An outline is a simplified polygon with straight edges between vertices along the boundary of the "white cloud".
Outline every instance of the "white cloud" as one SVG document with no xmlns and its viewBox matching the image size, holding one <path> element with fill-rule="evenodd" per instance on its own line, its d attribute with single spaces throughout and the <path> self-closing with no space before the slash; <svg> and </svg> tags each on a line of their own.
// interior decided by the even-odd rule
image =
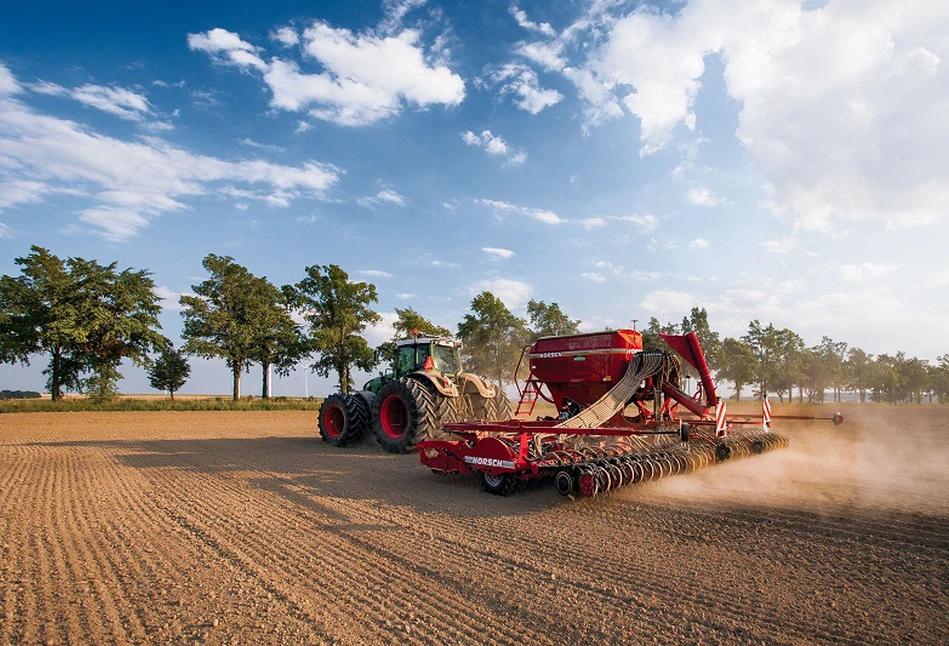
<svg viewBox="0 0 949 646">
<path fill-rule="evenodd" d="M 482 251 L 488 254 L 504 259 L 508 259 L 515 255 L 514 251 L 508 249 L 491 247 L 482 247 Z"/>
<path fill-rule="evenodd" d="M 383 343 L 391 340 L 395 334 L 395 325 L 398 320 L 398 315 L 394 312 L 380 312 L 380 320 L 368 326 L 365 330 L 364 336 L 371 347 L 377 347 Z"/>
<path fill-rule="evenodd" d="M 510 5 L 510 12 L 519 26 L 527 30 L 540 33 L 546 36 L 552 37 L 556 35 L 555 31 L 549 23 L 538 23 L 530 21 L 525 11 L 514 5 Z"/>
<path fill-rule="evenodd" d="M 774 189 L 769 208 L 796 230 L 832 233 L 844 222 L 874 220 L 888 228 L 925 225 L 944 219 L 944 206 L 949 200 L 949 147 L 936 143 L 949 140 L 949 75 L 945 63 L 945 34 L 949 32 L 949 5 L 925 0 L 851 2 L 838 0 L 806 4 L 792 0 L 761 4 L 735 0 L 692 0 L 667 12 L 646 6 L 601 22 L 607 33 L 581 66 L 563 71 L 580 90 L 588 122 L 594 124 L 630 112 L 640 120 L 643 155 L 665 147 L 679 132 L 696 129 L 696 99 L 709 55 L 722 58 L 726 92 L 740 107 L 737 138 L 744 143 L 755 168 Z"/>
<path fill-rule="evenodd" d="M 611 219 L 619 221 L 632 223 L 640 232 L 645 234 L 654 231 L 658 226 L 658 218 L 652 214 L 634 214 L 625 216 L 611 216 Z"/>
<path fill-rule="evenodd" d="M 115 87 L 108 87 L 93 85 L 84 85 L 72 91 L 71 96 L 76 100 L 84 104 L 129 120 L 141 120 L 150 110 L 147 99 L 142 95 L 127 89 Z"/>
<path fill-rule="evenodd" d="M 515 205 L 507 202 L 487 199 L 478 199 L 476 203 L 491 208 L 497 216 L 507 213 L 519 214 L 539 221 L 547 224 L 556 225 L 565 221 L 555 213 L 544 209 L 540 209 Z"/>
<path fill-rule="evenodd" d="M 857 264 L 846 264 L 840 265 L 840 270 L 841 274 L 846 281 L 853 282 L 860 282 L 869 279 L 879 278 L 893 271 L 893 267 L 888 265 L 882 265 L 870 262 L 864 262 Z"/>
<path fill-rule="evenodd" d="M 8 238 L 12 237 L 13 232 L 11 228 L 0 221 L 0 239 Z"/>
<path fill-rule="evenodd" d="M 151 121 L 142 124 L 145 129 L 151 132 L 158 133 L 175 131 L 176 127 L 171 121 Z"/>
<path fill-rule="evenodd" d="M 7 96 L 19 93 L 22 89 L 11 71 L 0 61 L 0 96 Z"/>
<path fill-rule="evenodd" d="M 285 47 L 291 47 L 299 44 L 300 40 L 299 34 L 297 32 L 293 27 L 286 26 L 278 29 L 270 34 L 270 38 L 278 42 Z"/>
<path fill-rule="evenodd" d="M 161 213 L 188 207 L 181 199 L 212 193 L 222 184 L 241 184 L 248 190 L 264 189 L 272 196 L 288 201 L 299 196 L 321 197 L 338 179 L 339 170 L 329 165 L 309 161 L 297 167 L 279 165 L 260 160 L 230 161 L 195 154 L 157 139 L 147 138 L 132 142 L 103 135 L 74 122 L 37 113 L 20 101 L 0 97 L 0 181 L 17 183 L 25 180 L 44 184 L 43 193 L 92 194 L 91 203 L 80 210 L 80 219 L 109 240 L 123 240 L 135 234 Z"/>
<path fill-rule="evenodd" d="M 483 280 L 470 287 L 469 291 L 473 296 L 483 291 L 488 291 L 503 302 L 508 309 L 516 309 L 525 306 L 533 291 L 532 286 L 525 282 L 511 279 L 496 278 Z"/>
<path fill-rule="evenodd" d="M 688 312 L 697 302 L 694 296 L 688 293 L 672 290 L 660 290 L 647 293 L 640 305 L 644 311 L 657 315 L 662 320 L 668 320 L 672 317 L 684 312 Z"/>
<path fill-rule="evenodd" d="M 781 254 L 786 254 L 798 247 L 799 243 L 798 239 L 794 236 L 768 240 L 762 242 L 761 245 L 764 250 L 770 253 Z"/>
<path fill-rule="evenodd" d="M 364 197 L 357 199 L 357 204 L 365 208 L 372 208 L 389 205 L 401 207 L 405 207 L 407 203 L 405 198 L 394 190 L 386 188 L 379 191 L 376 195 L 372 196 Z"/>
<path fill-rule="evenodd" d="M 242 144 L 254 148 L 278 152 L 282 152 L 283 148 L 282 147 L 270 144 L 263 144 L 247 137 L 236 140 Z"/>
<path fill-rule="evenodd" d="M 416 295 L 415 293 L 403 292 L 401 293 L 396 294 L 397 299 L 398 298 L 404 300 L 410 299 L 415 297 Z"/>
<path fill-rule="evenodd" d="M 590 218 L 586 218 L 580 221 L 583 227 L 588 230 L 603 228 L 607 226 L 607 219 L 603 217 L 592 217 Z"/>
<path fill-rule="evenodd" d="M 273 57 L 266 63 L 257 53 L 260 49 L 241 39 L 239 35 L 222 29 L 213 29 L 205 33 L 188 35 L 188 44 L 194 50 L 203 51 L 226 63 L 261 73 L 272 94 L 271 106 L 291 112 L 309 111 L 310 116 L 345 126 L 362 126 L 397 114 L 408 104 L 423 107 L 436 104 L 451 106 L 460 104 L 465 96 L 464 80 L 446 66 L 427 63 L 418 30 L 406 29 L 397 34 L 380 36 L 370 31 L 356 34 L 347 29 L 338 29 L 318 20 L 302 32 L 302 44 L 305 55 L 321 71 L 312 74 L 303 72 L 296 62 Z"/>
<path fill-rule="evenodd" d="M 583 272 L 580 276 L 586 279 L 598 283 L 605 283 L 606 279 L 601 273 L 595 272 Z"/>
<path fill-rule="evenodd" d="M 707 206 L 714 206 L 720 203 L 720 200 L 713 195 L 707 188 L 701 187 L 691 187 L 686 193 L 685 197 L 688 202 L 694 205 Z"/>
<path fill-rule="evenodd" d="M 510 144 L 501 137 L 492 133 L 490 130 L 484 130 L 479 134 L 469 131 L 462 132 L 461 136 L 464 142 L 468 145 L 482 148 L 490 155 L 508 157 L 504 165 L 519 165 L 525 162 L 527 158 L 527 154 L 522 150 L 515 150 L 511 148 Z"/>
<path fill-rule="evenodd" d="M 556 104 L 563 100 L 564 96 L 555 90 L 541 88 L 537 73 L 528 66 L 518 63 L 509 63 L 504 65 L 490 75 L 490 79 L 498 86 L 501 94 L 511 94 L 518 97 L 515 101 L 515 105 L 521 109 L 535 115 L 547 108 Z"/>
<path fill-rule="evenodd" d="M 389 279 L 393 278 L 392 274 L 384 271 L 372 269 L 362 270 L 357 272 L 359 275 L 371 278 L 378 278 Z"/>
<path fill-rule="evenodd" d="M 693 249 L 708 249 L 709 245 L 708 241 L 702 238 L 696 238 L 689 243 L 689 247 Z"/>
<path fill-rule="evenodd" d="M 29 86 L 32 91 L 39 94 L 69 97 L 89 107 L 95 108 L 127 120 L 140 121 L 152 112 L 147 98 L 143 95 L 130 89 L 89 84 L 70 89 L 57 84 L 45 81 L 39 81 Z"/>
<path fill-rule="evenodd" d="M 561 71 L 566 65 L 563 55 L 564 51 L 563 45 L 557 41 L 544 43 L 544 42 L 521 43 L 515 50 L 516 53 L 540 65 L 549 71 Z"/>
<path fill-rule="evenodd" d="M 380 26 L 380 30 L 386 33 L 393 33 L 397 31 L 401 28 L 404 18 L 411 10 L 426 5 L 426 0 L 383 0 L 383 5 L 385 17 Z"/>
<path fill-rule="evenodd" d="M 156 295 L 161 299 L 161 306 L 166 311 L 176 312 L 183 310 L 179 300 L 182 295 L 193 295 L 188 293 L 175 292 L 169 288 L 163 285 L 156 285 L 154 290 Z"/>
</svg>

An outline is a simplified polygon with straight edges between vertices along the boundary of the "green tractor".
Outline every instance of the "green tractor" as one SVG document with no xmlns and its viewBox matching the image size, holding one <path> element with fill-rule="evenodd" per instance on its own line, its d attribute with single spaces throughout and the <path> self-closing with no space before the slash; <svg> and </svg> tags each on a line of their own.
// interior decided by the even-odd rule
<svg viewBox="0 0 949 646">
<path fill-rule="evenodd" d="M 396 357 L 390 369 L 367 382 L 360 391 L 334 394 L 325 399 L 318 414 L 321 439 L 334 446 L 345 446 L 372 432 L 385 450 L 395 453 L 407 453 L 418 441 L 447 437 L 441 427 L 450 422 L 481 420 L 485 421 L 506 420 L 513 415 L 510 403 L 503 391 L 474 374 L 463 371 L 460 356 L 461 342 L 447 337 L 417 337 L 396 342 Z"/>
</svg>

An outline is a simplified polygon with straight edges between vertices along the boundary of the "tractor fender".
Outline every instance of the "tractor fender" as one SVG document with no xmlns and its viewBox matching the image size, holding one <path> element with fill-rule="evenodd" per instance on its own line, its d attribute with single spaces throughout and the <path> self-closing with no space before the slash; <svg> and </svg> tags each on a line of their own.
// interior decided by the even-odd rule
<svg viewBox="0 0 949 646">
<path fill-rule="evenodd" d="M 445 397 L 458 397 L 460 394 L 458 389 L 451 379 L 439 373 L 427 371 L 416 371 L 406 376 L 409 378 L 414 379 L 424 383 L 430 384 L 438 393 Z"/>
<path fill-rule="evenodd" d="M 464 394 L 473 394 L 477 392 L 483 399 L 491 399 L 495 397 L 496 391 L 494 386 L 485 382 L 482 378 L 477 375 L 472 373 L 462 372 L 460 375 L 460 386 Z"/>
</svg>

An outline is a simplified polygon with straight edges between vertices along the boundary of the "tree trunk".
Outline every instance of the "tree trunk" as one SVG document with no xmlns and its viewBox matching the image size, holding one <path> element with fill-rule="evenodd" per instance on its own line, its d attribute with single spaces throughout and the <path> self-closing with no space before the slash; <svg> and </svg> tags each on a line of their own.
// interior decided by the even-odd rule
<svg viewBox="0 0 949 646">
<path fill-rule="evenodd" d="M 269 362 L 261 362 L 262 370 L 262 388 L 261 399 L 269 399 L 269 376 L 270 378 L 269 369 Z"/>
<path fill-rule="evenodd" d="M 240 390 L 240 377 L 241 369 L 239 365 L 233 369 L 233 400 L 235 401 L 239 400 L 241 395 Z"/>
<path fill-rule="evenodd" d="M 61 397 L 60 380 L 61 382 L 60 365 L 60 352 L 58 348 L 53 349 L 51 379 L 51 397 L 52 401 L 59 401 Z"/>
<path fill-rule="evenodd" d="M 174 400 L 174 392 L 176 392 L 172 389 L 169 390 L 170 396 L 170 398 L 173 403 Z"/>
</svg>

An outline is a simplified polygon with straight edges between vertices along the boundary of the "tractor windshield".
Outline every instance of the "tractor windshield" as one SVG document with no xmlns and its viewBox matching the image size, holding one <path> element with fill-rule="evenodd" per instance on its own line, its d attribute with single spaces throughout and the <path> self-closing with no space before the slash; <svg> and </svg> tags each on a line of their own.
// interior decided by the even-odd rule
<svg viewBox="0 0 949 646">
<path fill-rule="evenodd" d="M 432 349 L 432 353 L 435 369 L 444 373 L 456 373 L 459 369 L 459 363 L 457 359 L 456 353 L 454 348 L 438 345 L 434 345 Z"/>
</svg>

